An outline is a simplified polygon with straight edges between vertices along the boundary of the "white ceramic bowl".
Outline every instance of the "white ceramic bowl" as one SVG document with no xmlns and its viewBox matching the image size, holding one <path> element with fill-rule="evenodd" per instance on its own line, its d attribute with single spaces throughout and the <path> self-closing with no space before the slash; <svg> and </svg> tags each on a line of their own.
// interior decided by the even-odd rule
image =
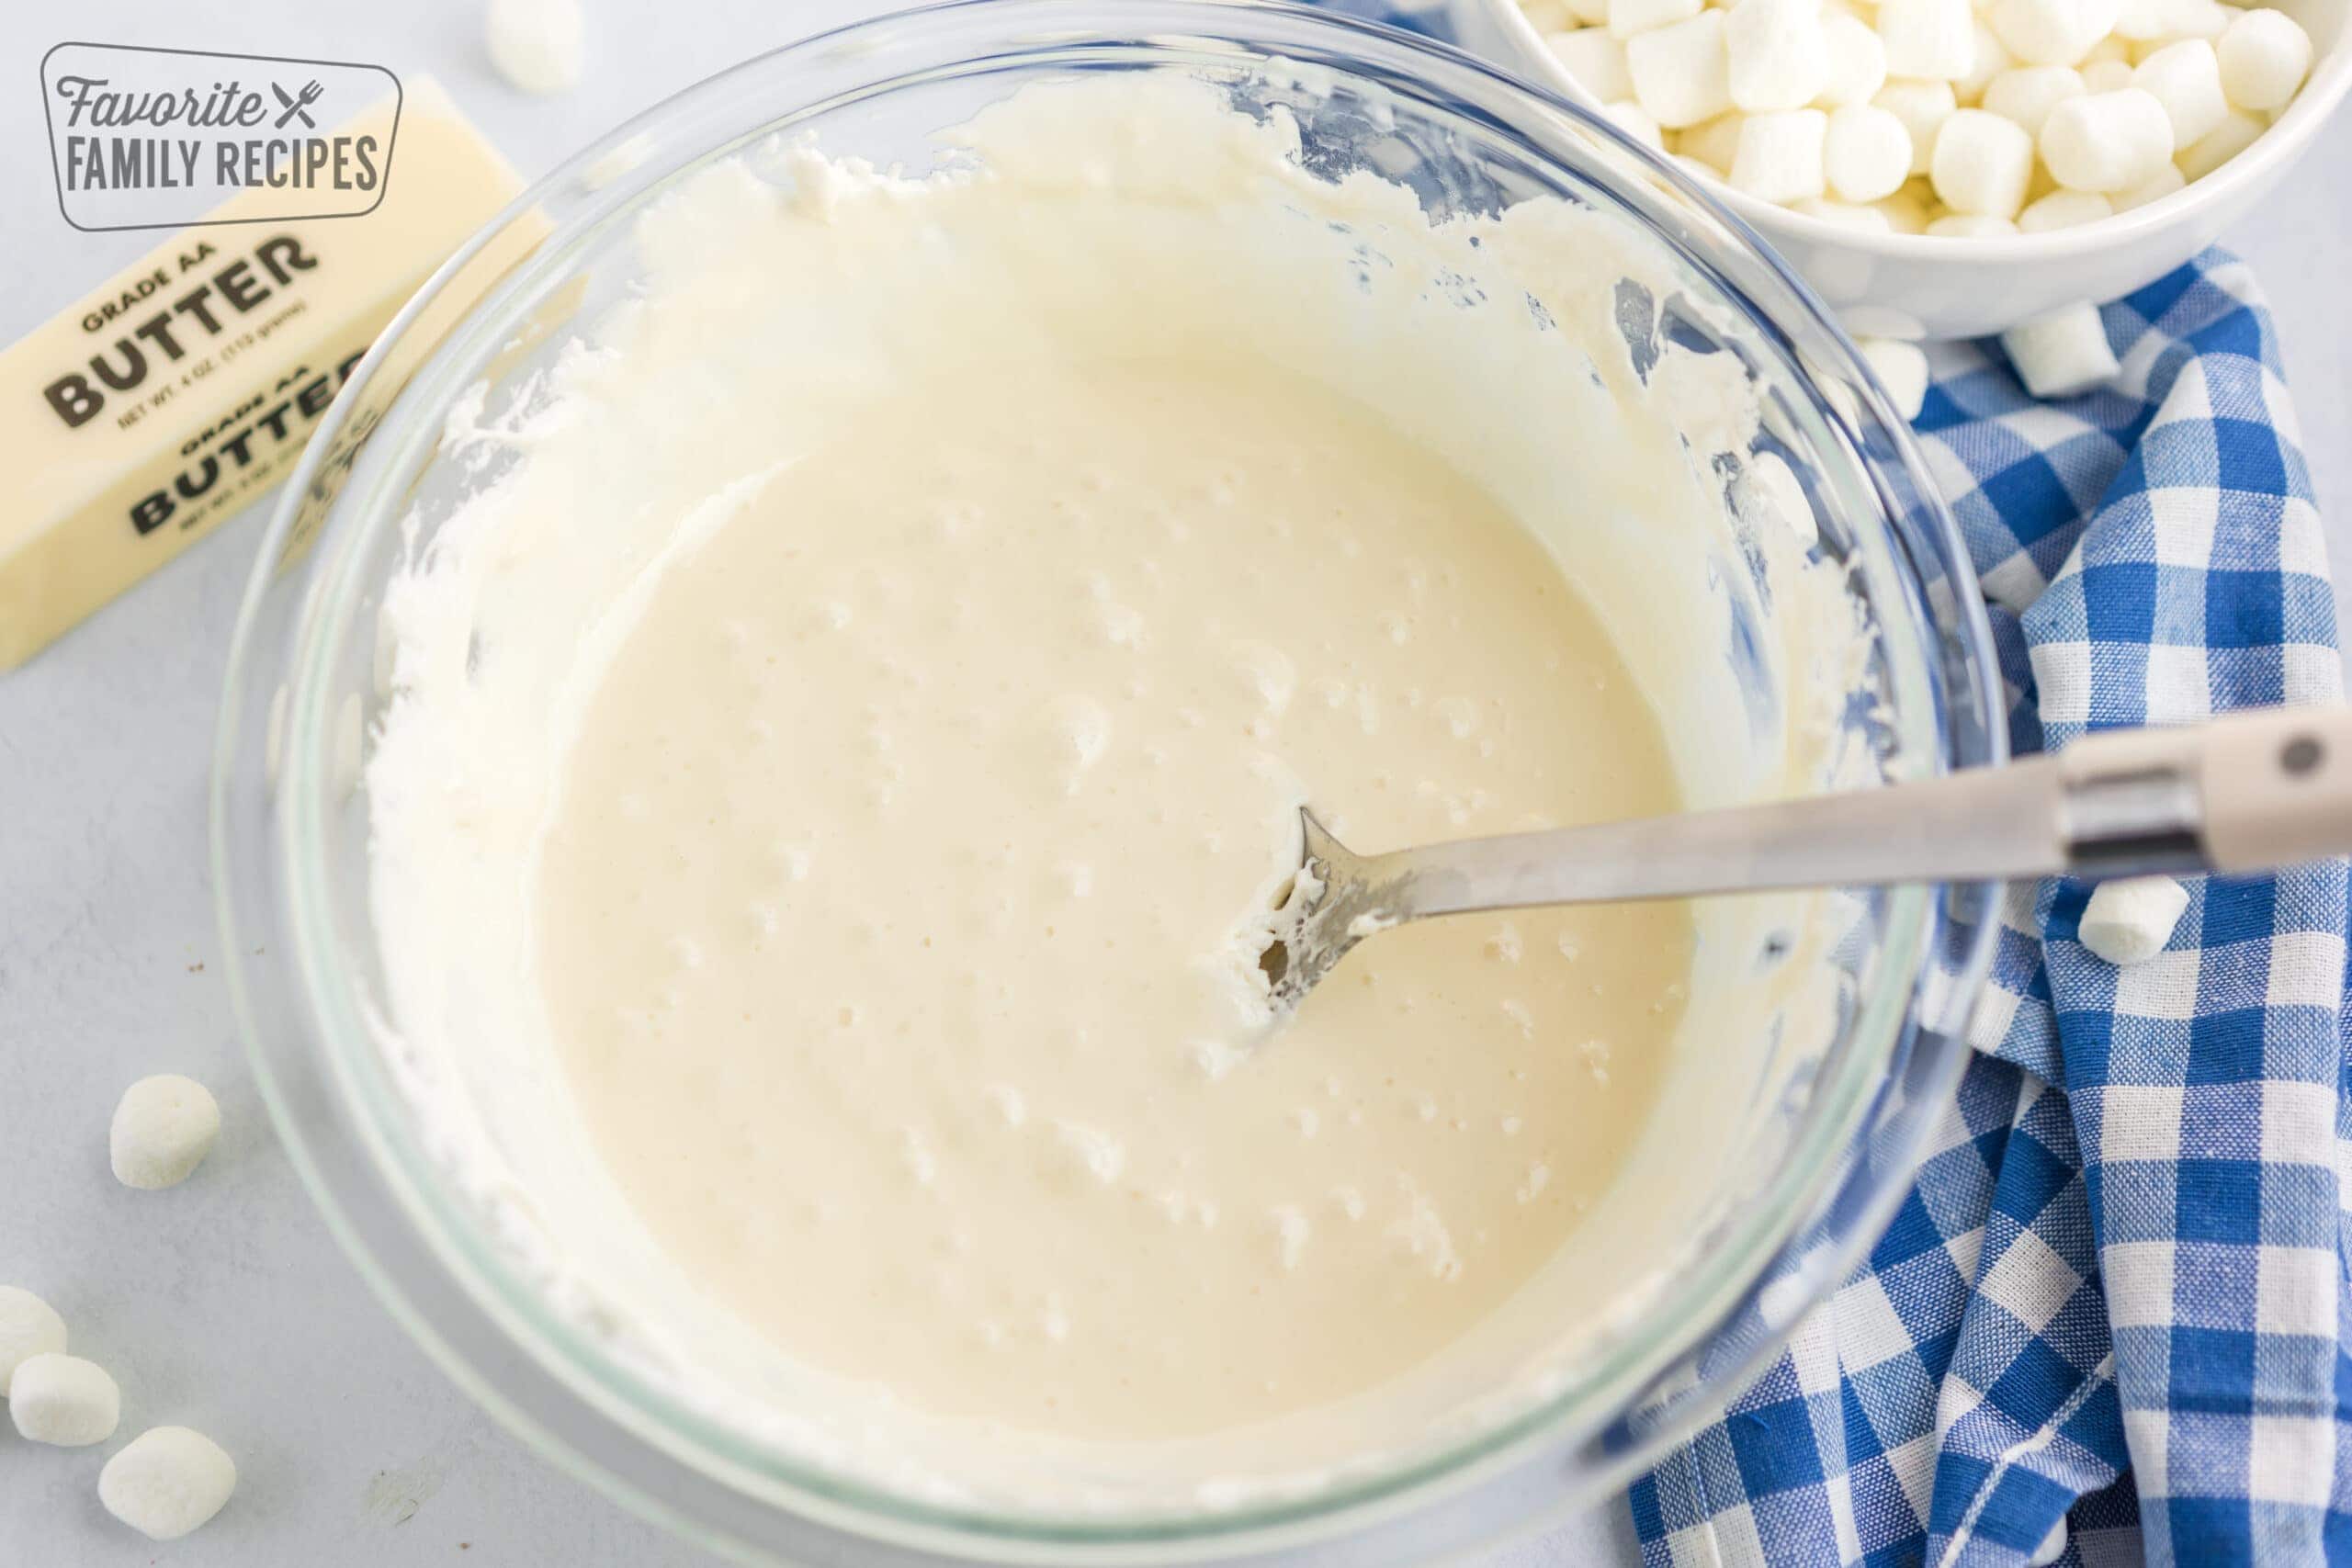
<svg viewBox="0 0 2352 1568">
<path fill-rule="evenodd" d="M 1911 338 L 1950 338 L 1990 334 L 2080 301 L 2107 301 L 2134 290 L 2179 265 L 2218 238 L 2287 174 L 2352 86 L 2352 0 L 2263 0 L 2295 17 L 2312 37 L 2316 56 L 2306 85 L 2268 131 L 2224 166 L 2161 200 L 2092 224 L 2034 235 L 1970 239 L 1860 233 L 1748 197 L 1715 181 L 1708 188 L 1797 269 L 1854 333 Z M 1598 102 L 1566 73 L 1512 0 L 1456 0 L 1452 7 L 1465 46 L 1489 51 L 1531 79 L 1585 107 Z"/>
</svg>

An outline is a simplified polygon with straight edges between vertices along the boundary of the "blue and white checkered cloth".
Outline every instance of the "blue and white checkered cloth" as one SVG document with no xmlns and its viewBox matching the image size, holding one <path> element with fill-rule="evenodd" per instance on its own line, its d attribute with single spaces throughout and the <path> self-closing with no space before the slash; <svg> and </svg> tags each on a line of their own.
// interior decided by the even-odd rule
<svg viewBox="0 0 2352 1568">
<path fill-rule="evenodd" d="M 2075 940 L 2089 886 L 2071 878 L 2011 888 L 1989 987 L 1970 1026 L 1974 1056 L 1910 1193 L 1884 1237 L 1755 1385 L 1632 1489 L 1631 1506 L 1646 1567 L 1846 1564 L 1963 1568 L 2052 1560 L 2064 1565 L 2352 1562 L 2352 1007 L 2347 998 L 2347 869 L 2341 861 L 2260 878 L 2200 880 L 2165 953 L 2119 971 Z M 2122 372 L 2109 388 L 2058 402 L 2030 399 L 1994 344 L 1942 348 L 1917 429 L 1939 487 L 1959 519 L 1992 615 L 2016 751 L 2058 749 L 2090 729 L 2191 722 L 2233 707 L 2339 700 L 2342 682 L 2326 558 L 2271 321 L 2245 266 L 2216 250 L 2102 311 Z M 1445 35 L 1433 0 L 1322 0 L 1350 13 Z"/>
<path fill-rule="evenodd" d="M 1647 1564 L 2019 1563 L 2064 1540 L 2063 1563 L 2352 1562 L 2352 1302 L 2346 1265 L 2352 1231 L 2352 1014 L 2346 1014 L 2346 869 L 2340 862 L 2266 877 L 2191 883 L 2191 903 L 2165 953 L 2119 971 L 2075 940 L 2089 887 L 2070 878 L 2011 889 L 1990 987 L 1971 1025 L 1974 1058 L 1917 1182 L 1887 1235 L 1751 1390 L 1633 1489 L 1635 1526 Z M 2342 686 L 2325 556 L 2271 324 L 2244 265 L 2211 252 L 2102 312 L 2123 373 L 2110 388 L 2055 403 L 2030 399 L 1994 344 L 1943 349 L 1917 429 L 1935 477 L 1960 520 L 1992 612 L 2018 750 L 2056 749 L 2090 729 L 2192 721 L 2232 707 L 2335 700 Z"/>
</svg>

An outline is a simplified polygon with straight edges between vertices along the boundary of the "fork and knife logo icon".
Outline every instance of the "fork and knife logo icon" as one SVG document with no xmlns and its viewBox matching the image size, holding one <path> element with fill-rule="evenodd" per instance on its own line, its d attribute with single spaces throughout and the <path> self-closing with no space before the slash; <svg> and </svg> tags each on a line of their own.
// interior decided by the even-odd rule
<svg viewBox="0 0 2352 1568">
<path fill-rule="evenodd" d="M 323 89 L 319 82 L 314 79 L 302 85 L 299 95 L 290 94 L 281 85 L 275 82 L 271 83 L 271 89 L 283 109 L 274 123 L 274 129 L 284 130 L 295 118 L 300 118 L 305 127 L 315 130 L 317 124 L 307 110 L 322 96 Z"/>
</svg>

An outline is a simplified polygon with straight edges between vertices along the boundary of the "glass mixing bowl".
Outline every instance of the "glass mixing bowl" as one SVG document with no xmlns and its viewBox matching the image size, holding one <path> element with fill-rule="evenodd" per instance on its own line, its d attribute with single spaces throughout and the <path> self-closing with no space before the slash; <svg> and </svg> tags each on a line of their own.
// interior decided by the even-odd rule
<svg viewBox="0 0 2352 1568">
<path fill-rule="evenodd" d="M 1965 1059 L 1959 1033 L 1987 963 L 1996 888 L 1986 885 L 1852 894 L 1860 924 L 1839 949 L 1849 1003 L 1818 1068 L 1750 1113 L 1740 1182 L 1653 1307 L 1612 1331 L 1581 1373 L 1538 1406 L 1303 1497 L 1143 1517 L 982 1511 L 930 1503 L 792 1459 L 714 1422 L 545 1298 L 444 1166 L 370 1032 L 381 979 L 368 921 L 364 747 L 383 693 L 374 614 L 411 518 L 427 532 L 478 477 L 435 453 L 447 410 L 474 383 L 503 387 L 545 363 L 632 282 L 628 217 L 681 175 L 778 131 L 819 130 L 828 152 L 928 167 L 932 134 L 1030 81 L 1073 73 L 1189 72 L 1225 83 L 1238 104 L 1291 102 L 1313 167 L 1333 174 L 1365 166 L 1411 185 L 1432 212 L 1487 212 L 1543 194 L 1618 213 L 1668 258 L 1679 288 L 1623 302 L 1623 330 L 1735 356 L 1767 411 L 1759 441 L 1794 468 L 1815 512 L 1819 546 L 1872 628 L 1871 702 L 1850 705 L 1875 754 L 1914 773 L 1998 762 L 2006 752 L 1995 663 L 1965 551 L 1903 424 L 1813 296 L 1743 226 L 1686 179 L 1567 103 L 1453 50 L 1320 11 L 1208 0 L 974 0 L 859 24 L 753 60 L 675 97 L 556 170 L 454 258 L 386 330 L 320 426 L 268 535 L 237 628 L 220 731 L 212 809 L 216 878 L 234 999 L 276 1125 L 330 1223 L 393 1313 L 467 1389 L 516 1430 L 609 1492 L 695 1539 L 756 1559 L 888 1565 L 949 1562 L 1427 1562 L 1542 1523 L 1623 1483 L 1750 1379 L 1883 1228 Z"/>
</svg>

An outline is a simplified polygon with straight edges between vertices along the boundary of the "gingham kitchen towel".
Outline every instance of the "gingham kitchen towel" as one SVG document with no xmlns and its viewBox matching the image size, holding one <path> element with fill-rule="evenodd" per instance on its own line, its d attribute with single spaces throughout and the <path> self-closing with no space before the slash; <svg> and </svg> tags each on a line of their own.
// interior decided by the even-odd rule
<svg viewBox="0 0 2352 1568">
<path fill-rule="evenodd" d="M 2347 998 L 2347 869 L 2341 861 L 2268 877 L 2192 882 L 2190 904 L 2163 954 L 2118 971 L 2075 940 L 2089 886 L 2069 878 L 2010 889 L 1988 991 L 1971 1025 L 1975 1055 L 1917 1180 L 1884 1238 L 1756 1384 L 1631 1490 L 1633 1516 L 1647 1568 L 1690 1565 L 2298 1564 L 2352 1561 L 2352 1007 Z M 1917 429 L 1939 487 L 1957 514 L 1988 604 L 2009 698 L 2013 750 L 2054 750 L 2091 729 L 2188 722 L 2235 707 L 2339 700 L 2342 683 L 2326 558 L 2271 321 L 2244 265 L 2215 250 L 2102 311 L 2122 372 L 2111 386 L 2076 399 L 2037 403 L 1993 344 L 1944 347 Z M 1436 0 L 1324 0 L 1339 9 L 1448 38 Z"/>
<path fill-rule="evenodd" d="M 2064 1541 L 2063 1563 L 2352 1562 L 2352 1292 L 2346 1289 L 2352 1136 L 2345 864 L 2192 885 L 2190 905 L 2165 953 L 2118 971 L 2075 940 L 2088 886 L 2069 878 L 2011 889 L 1989 990 L 1971 1026 L 1977 1056 L 1893 1228 L 1756 1386 L 1633 1489 L 1635 1527 L 1648 1564 L 2016 1563 Z M 1943 349 L 1917 429 L 1935 479 L 1959 518 L 1992 612 L 2018 750 L 2057 749 L 2089 729 L 2191 721 L 2231 707 L 2336 700 L 2341 683 L 2326 561 L 2271 323 L 2244 265 L 2211 252 L 2102 312 L 2123 372 L 2112 387 L 2059 402 L 2031 400 L 1994 344 Z"/>
</svg>

